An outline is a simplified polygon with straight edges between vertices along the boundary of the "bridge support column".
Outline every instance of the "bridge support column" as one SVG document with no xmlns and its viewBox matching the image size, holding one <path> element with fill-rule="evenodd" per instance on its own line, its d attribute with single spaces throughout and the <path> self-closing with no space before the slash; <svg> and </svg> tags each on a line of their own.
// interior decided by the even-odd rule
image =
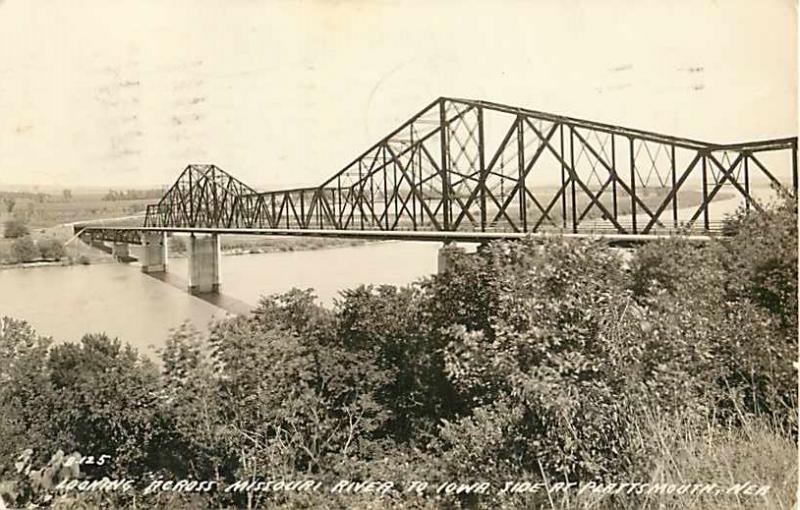
<svg viewBox="0 0 800 510">
<path fill-rule="evenodd" d="M 437 273 L 442 274 L 448 271 L 452 266 L 454 257 L 465 252 L 463 248 L 457 246 L 455 242 L 448 241 L 438 250 L 438 256 Z"/>
<path fill-rule="evenodd" d="M 128 243 L 122 242 L 113 242 L 111 254 L 115 259 L 126 262 L 130 260 L 130 252 Z"/>
<path fill-rule="evenodd" d="M 142 272 L 148 273 L 163 272 L 167 270 L 167 240 L 166 233 L 162 232 L 142 232 L 143 247 L 142 256 Z"/>
<path fill-rule="evenodd" d="M 193 294 L 214 293 L 219 292 L 220 276 L 219 272 L 221 251 L 219 238 L 217 234 L 206 235 L 196 235 L 192 234 L 189 239 L 188 247 L 189 265 L 189 292 Z"/>
</svg>

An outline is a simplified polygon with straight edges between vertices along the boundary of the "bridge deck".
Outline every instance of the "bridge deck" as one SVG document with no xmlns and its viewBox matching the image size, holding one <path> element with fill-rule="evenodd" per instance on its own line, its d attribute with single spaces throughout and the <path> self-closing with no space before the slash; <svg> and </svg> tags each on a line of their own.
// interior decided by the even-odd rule
<svg viewBox="0 0 800 510">
<path fill-rule="evenodd" d="M 675 236 L 678 232 L 667 232 L 643 235 L 627 234 L 598 230 L 575 233 L 564 231 L 553 231 L 529 233 L 494 231 L 424 231 L 396 230 L 392 231 L 370 230 L 298 229 L 244 228 L 163 227 L 94 227 L 75 225 L 75 233 L 88 235 L 95 240 L 141 244 L 141 232 L 160 232 L 184 234 L 251 235 L 268 236 L 291 236 L 353 238 L 372 240 L 394 240 L 444 242 L 487 242 L 501 240 L 518 240 L 528 238 L 562 237 L 567 238 L 592 238 L 599 239 L 615 244 L 641 243 Z M 681 235 L 681 238 L 695 242 L 703 242 L 711 240 L 714 236 L 708 235 Z"/>
</svg>

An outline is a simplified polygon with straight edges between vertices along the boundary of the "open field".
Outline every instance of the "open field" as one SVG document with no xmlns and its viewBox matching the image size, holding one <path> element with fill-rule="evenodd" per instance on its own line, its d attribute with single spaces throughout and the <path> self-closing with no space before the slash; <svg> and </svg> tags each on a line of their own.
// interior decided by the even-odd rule
<svg viewBox="0 0 800 510">
<path fill-rule="evenodd" d="M 48 227 L 64 223 L 113 217 L 140 214 L 144 215 L 147 204 L 154 203 L 154 199 L 119 200 L 111 201 L 103 200 L 102 195 L 77 195 L 68 200 L 47 194 L 43 199 L 33 198 L 17 198 L 12 213 L 25 219 L 31 227 Z M 4 209 L 3 214 L 8 215 L 8 211 Z"/>
</svg>

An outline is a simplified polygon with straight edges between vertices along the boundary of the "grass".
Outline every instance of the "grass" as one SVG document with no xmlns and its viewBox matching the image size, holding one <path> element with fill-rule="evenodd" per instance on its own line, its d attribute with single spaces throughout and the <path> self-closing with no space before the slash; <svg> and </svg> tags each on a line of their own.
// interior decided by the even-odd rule
<svg viewBox="0 0 800 510">
<path fill-rule="evenodd" d="M 144 199 L 109 201 L 104 201 L 100 195 L 77 195 L 68 201 L 62 198 L 50 196 L 42 202 L 32 199 L 18 199 L 13 212 L 26 218 L 28 224 L 34 228 L 49 227 L 65 223 L 131 215 L 144 214 L 147 204 L 155 202 L 151 199 Z"/>
<path fill-rule="evenodd" d="M 630 439 L 641 447 L 631 460 L 635 463 L 636 479 L 617 481 L 628 482 L 683 484 L 715 484 L 722 489 L 721 494 L 712 493 L 679 495 L 673 494 L 613 495 L 593 494 L 589 490 L 579 495 L 575 492 L 550 498 L 543 508 L 554 510 L 680 510 L 786 510 L 795 508 L 798 471 L 798 449 L 792 433 L 783 425 L 777 424 L 765 417 L 741 414 L 741 426 L 729 427 L 708 420 L 700 422 L 687 416 L 669 416 L 645 412 L 639 421 L 639 426 Z M 758 487 L 769 486 L 766 495 L 747 495 L 745 491 L 725 493 L 730 487 L 748 482 Z"/>
</svg>

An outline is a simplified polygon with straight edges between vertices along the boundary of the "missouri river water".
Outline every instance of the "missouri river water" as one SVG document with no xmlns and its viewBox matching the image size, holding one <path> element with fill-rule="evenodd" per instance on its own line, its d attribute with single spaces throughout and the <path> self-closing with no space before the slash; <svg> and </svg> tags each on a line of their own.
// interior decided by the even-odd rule
<svg viewBox="0 0 800 510">
<path fill-rule="evenodd" d="M 384 242 L 367 245 L 309 251 L 223 256 L 221 261 L 222 295 L 214 298 L 200 298 L 187 294 L 187 259 L 170 259 L 167 278 L 161 280 L 142 273 L 138 264 L 108 264 L 20 268 L 0 270 L 0 314 L 26 320 L 38 331 L 60 341 L 76 341 L 86 332 L 104 332 L 127 342 L 146 353 L 162 345 L 170 330 L 186 321 L 201 331 L 208 327 L 209 322 L 230 312 L 240 312 L 256 304 L 261 296 L 297 288 L 313 288 L 323 305 L 331 305 L 341 290 L 364 284 L 406 284 L 436 271 L 439 244 L 427 242 Z"/>
</svg>

